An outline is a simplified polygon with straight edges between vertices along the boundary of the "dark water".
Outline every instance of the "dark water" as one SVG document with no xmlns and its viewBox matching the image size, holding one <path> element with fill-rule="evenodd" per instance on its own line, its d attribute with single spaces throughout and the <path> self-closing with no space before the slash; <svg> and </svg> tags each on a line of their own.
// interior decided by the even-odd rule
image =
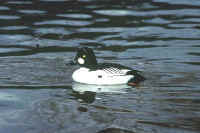
<svg viewBox="0 0 200 133">
<path fill-rule="evenodd" d="M 33 0 L 2 0 L 0 3 L 0 133 L 7 133 L 90 133 L 183 133 L 197 133 L 200 129 L 200 46 L 200 0 Z M 135 88 L 130 88 L 127 86 L 103 86 L 101 87 L 76 84 L 72 82 L 71 75 L 75 67 L 66 64 L 74 57 L 76 48 L 80 46 L 87 46 L 94 49 L 99 62 L 111 62 L 120 63 L 136 69 L 141 70 L 148 80 Z"/>
</svg>

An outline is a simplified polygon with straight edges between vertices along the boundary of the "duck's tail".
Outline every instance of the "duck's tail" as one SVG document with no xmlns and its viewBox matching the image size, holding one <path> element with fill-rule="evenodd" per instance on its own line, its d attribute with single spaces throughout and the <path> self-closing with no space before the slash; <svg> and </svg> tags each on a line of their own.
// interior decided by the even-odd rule
<svg viewBox="0 0 200 133">
<path fill-rule="evenodd" d="M 132 71 L 127 72 L 127 75 L 134 75 L 134 77 L 129 80 L 127 84 L 130 86 L 135 86 L 139 84 L 141 82 L 145 80 L 146 80 L 146 78 L 139 74 L 137 73 L 139 72 L 134 70 Z"/>
</svg>

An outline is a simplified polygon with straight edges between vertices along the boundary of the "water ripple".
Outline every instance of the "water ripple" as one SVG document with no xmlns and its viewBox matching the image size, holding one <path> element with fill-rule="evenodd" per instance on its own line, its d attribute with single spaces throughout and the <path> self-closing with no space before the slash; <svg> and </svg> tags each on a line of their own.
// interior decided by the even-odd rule
<svg viewBox="0 0 200 133">
<path fill-rule="evenodd" d="M 18 10 L 18 12 L 26 14 L 45 14 L 46 12 L 47 11 L 35 10 Z"/>
<path fill-rule="evenodd" d="M 32 2 L 30 1 L 9 1 L 6 3 L 11 4 L 18 4 L 16 5 L 25 4 L 32 4 Z"/>
<path fill-rule="evenodd" d="M 1 44 L 8 45 L 6 44 L 10 45 L 8 44 L 14 44 L 28 40 L 31 40 L 33 38 L 29 35 L 9 35 L 3 34 L 5 35 L 0 35 L 0 38 Z"/>
<path fill-rule="evenodd" d="M 55 34 L 64 35 L 68 35 L 72 33 L 72 32 L 63 28 L 38 28 L 35 30 L 35 33 L 42 35 L 40 34 Z"/>
<path fill-rule="evenodd" d="M 178 10 L 164 10 L 148 11 L 142 11 L 126 10 L 95 10 L 94 12 L 98 14 L 112 16 L 139 16 L 144 17 L 161 16 L 172 15 L 181 17 L 182 16 L 194 16 L 198 17 L 200 12 L 198 9 L 180 9 Z"/>
<path fill-rule="evenodd" d="M 80 32 L 90 32 L 94 33 L 92 32 L 96 33 L 94 32 L 110 33 L 115 33 L 122 32 L 130 30 L 134 32 L 136 29 L 134 28 L 120 27 L 108 27 L 104 28 L 104 27 L 99 28 L 95 27 L 92 27 L 88 28 L 81 28 L 77 30 Z"/>
<path fill-rule="evenodd" d="M 177 24 L 169 24 L 168 26 L 171 28 L 182 28 L 180 29 L 187 28 L 193 28 L 199 25 L 200 24 L 183 24 L 179 23 Z"/>
<path fill-rule="evenodd" d="M 0 10 L 3 10 L 1 11 L 6 10 L 10 10 L 10 8 L 6 6 L 0 6 Z"/>
<path fill-rule="evenodd" d="M 20 19 L 20 17 L 19 16 L 9 15 L 0 15 L 0 20 L 13 20 Z"/>
<path fill-rule="evenodd" d="M 69 18 L 82 19 L 88 19 L 92 18 L 92 16 L 87 14 L 59 14 L 56 16 Z"/>
<path fill-rule="evenodd" d="M 0 53 L 6 53 L 16 51 L 22 51 L 26 49 L 21 48 L 1 48 L 0 46 Z"/>
<path fill-rule="evenodd" d="M 94 12 L 98 14 L 112 16 L 122 16 L 133 15 L 133 12 L 130 10 L 95 10 Z"/>
<path fill-rule="evenodd" d="M 156 24 L 169 24 L 171 21 L 165 19 L 159 18 L 155 18 L 148 20 L 144 20 L 144 22 Z"/>
<path fill-rule="evenodd" d="M 26 26 L 6 26 L 8 27 L 4 27 L 0 28 L 2 30 L 21 30 L 28 29 L 28 27 Z"/>
<path fill-rule="evenodd" d="M 180 22 L 184 22 L 195 23 L 199 23 L 200 22 L 200 18 L 186 18 L 182 20 L 177 21 Z"/>
<path fill-rule="evenodd" d="M 68 0 L 41 0 L 39 1 L 48 2 L 64 2 Z"/>
<path fill-rule="evenodd" d="M 76 26 L 87 26 L 91 24 L 92 24 L 92 22 L 86 21 L 79 21 L 75 20 L 77 21 L 73 20 L 50 20 L 52 21 L 47 20 L 49 21 L 37 22 L 33 25 L 61 25 Z"/>
<path fill-rule="evenodd" d="M 164 0 L 152 0 L 155 2 L 160 2 L 172 4 L 185 5 L 191 5 L 196 6 L 200 6 L 200 2 L 195 0 L 180 0 L 182 1 L 178 0 L 166 0 L 168 1 Z"/>
</svg>

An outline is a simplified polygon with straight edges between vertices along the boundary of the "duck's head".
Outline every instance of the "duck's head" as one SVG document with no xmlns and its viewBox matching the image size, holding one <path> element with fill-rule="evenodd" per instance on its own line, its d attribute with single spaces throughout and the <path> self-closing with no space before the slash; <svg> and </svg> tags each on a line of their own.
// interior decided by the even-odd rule
<svg viewBox="0 0 200 133">
<path fill-rule="evenodd" d="M 79 66 L 84 66 L 89 67 L 87 66 L 97 65 L 97 62 L 96 57 L 92 49 L 87 47 L 83 47 L 83 48 L 78 49 L 76 56 L 74 59 L 75 63 L 81 65 Z"/>
</svg>

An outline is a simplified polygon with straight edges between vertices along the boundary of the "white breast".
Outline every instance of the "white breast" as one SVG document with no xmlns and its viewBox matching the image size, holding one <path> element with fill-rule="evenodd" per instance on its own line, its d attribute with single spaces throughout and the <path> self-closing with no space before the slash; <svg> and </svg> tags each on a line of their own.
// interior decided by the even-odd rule
<svg viewBox="0 0 200 133">
<path fill-rule="evenodd" d="M 103 70 L 89 71 L 89 69 L 84 67 L 81 68 L 75 71 L 72 75 L 73 80 L 80 83 L 90 84 L 103 85 L 107 85 L 122 84 L 126 84 L 130 79 L 134 77 L 133 75 L 125 75 L 126 72 L 131 71 L 126 69 L 125 69 L 118 72 L 114 72 L 110 71 L 110 73 L 107 68 L 107 71 L 105 70 Z"/>
</svg>

